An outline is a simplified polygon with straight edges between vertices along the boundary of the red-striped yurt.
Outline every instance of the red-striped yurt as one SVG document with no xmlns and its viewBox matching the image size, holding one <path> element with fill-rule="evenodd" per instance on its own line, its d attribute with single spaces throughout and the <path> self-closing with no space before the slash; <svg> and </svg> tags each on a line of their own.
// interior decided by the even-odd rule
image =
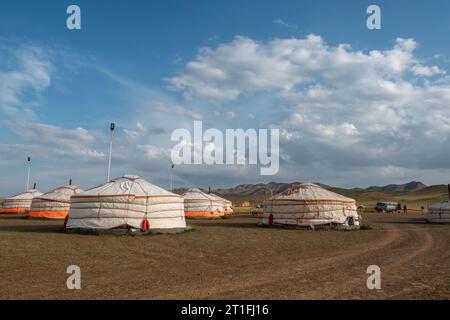
<svg viewBox="0 0 450 320">
<path fill-rule="evenodd" d="M 312 226 L 336 226 L 359 227 L 360 223 L 355 200 L 341 195 L 325 189 L 317 185 L 309 183 L 303 183 L 295 186 L 280 194 L 275 196 L 264 202 L 264 211 L 262 223 L 268 225 Z"/>
<path fill-rule="evenodd" d="M 186 226 L 183 199 L 178 195 L 156 186 L 137 176 L 126 175 L 115 179 L 109 182 L 71 197 L 71 202 L 66 229 L 100 229 L 104 230 L 115 229 L 127 229 L 131 230 L 152 231 L 184 230 Z"/>
</svg>

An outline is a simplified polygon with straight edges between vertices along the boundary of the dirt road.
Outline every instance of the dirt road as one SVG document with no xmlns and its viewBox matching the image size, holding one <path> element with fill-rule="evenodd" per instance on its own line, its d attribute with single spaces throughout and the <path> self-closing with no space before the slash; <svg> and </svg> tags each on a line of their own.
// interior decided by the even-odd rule
<svg viewBox="0 0 450 320">
<path fill-rule="evenodd" d="M 137 237 L 104 235 L 94 236 L 61 233 L 61 222 L 37 221 L 0 217 L 0 299 L 101 299 L 331 299 L 450 299 L 450 225 L 427 225 L 421 215 L 399 215 L 365 214 L 363 220 L 374 228 L 363 231 L 314 231 L 256 228 L 257 219 L 250 217 L 235 217 L 225 220 L 203 221 L 190 221 L 193 231 L 178 235 L 157 235 Z M 66 286 L 66 267 L 73 264 L 80 266 L 82 275 L 82 290 L 68 290 Z M 368 265 L 377 265 L 381 268 L 382 290 L 368 290 L 366 286 Z"/>
</svg>

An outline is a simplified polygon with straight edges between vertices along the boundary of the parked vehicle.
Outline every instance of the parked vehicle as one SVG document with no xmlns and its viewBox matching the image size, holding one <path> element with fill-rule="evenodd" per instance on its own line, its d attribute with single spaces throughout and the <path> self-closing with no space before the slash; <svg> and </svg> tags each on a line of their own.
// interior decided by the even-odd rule
<svg viewBox="0 0 450 320">
<path fill-rule="evenodd" d="M 375 206 L 375 208 L 376 212 L 389 213 L 397 211 L 399 207 L 399 204 L 394 202 L 378 202 Z"/>
</svg>

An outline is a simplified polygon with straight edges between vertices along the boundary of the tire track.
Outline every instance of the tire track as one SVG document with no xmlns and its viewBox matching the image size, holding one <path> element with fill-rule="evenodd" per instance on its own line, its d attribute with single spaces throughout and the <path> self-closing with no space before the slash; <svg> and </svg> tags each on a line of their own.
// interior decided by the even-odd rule
<svg viewBox="0 0 450 320">
<path fill-rule="evenodd" d="M 184 298 L 214 299 L 223 298 L 240 298 L 244 292 L 248 293 L 245 297 L 258 299 L 257 293 L 262 291 L 269 286 L 275 284 L 280 287 L 280 282 L 291 282 L 300 278 L 304 278 L 308 275 L 314 274 L 334 267 L 342 264 L 356 256 L 375 251 L 382 250 L 398 240 L 400 233 L 398 228 L 393 225 L 389 225 L 382 231 L 385 231 L 385 236 L 375 243 L 371 244 L 370 249 L 364 248 L 356 250 L 348 250 L 336 252 L 333 256 L 324 258 L 318 257 L 311 260 L 298 259 L 293 261 L 288 264 L 278 265 L 280 264 L 273 265 L 270 269 L 266 269 L 262 272 L 258 272 L 256 278 L 254 270 L 245 274 L 241 274 L 235 279 L 231 279 L 225 283 L 211 287 L 202 287 L 194 291 L 190 288 L 190 292 L 189 296 Z M 164 295 L 157 298 L 180 298 L 179 294 L 175 295 Z M 237 297 L 236 293 L 241 293 Z M 310 281 L 311 277 L 306 280 Z"/>
</svg>

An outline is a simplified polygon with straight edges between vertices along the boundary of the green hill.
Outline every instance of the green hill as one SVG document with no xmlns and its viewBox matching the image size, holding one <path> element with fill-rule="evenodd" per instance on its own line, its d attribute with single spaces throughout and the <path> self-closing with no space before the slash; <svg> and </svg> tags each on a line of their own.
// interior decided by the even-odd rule
<svg viewBox="0 0 450 320">
<path fill-rule="evenodd" d="M 376 203 L 380 201 L 388 201 L 397 202 L 407 206 L 407 208 L 415 209 L 419 210 L 422 205 L 425 208 L 434 203 L 449 198 L 447 187 L 446 185 L 434 185 L 436 186 L 431 186 L 415 191 L 407 192 L 409 191 L 402 191 L 400 192 L 396 191 L 392 192 L 386 191 L 374 191 L 366 189 L 352 189 L 332 188 L 330 190 L 355 199 L 358 204 L 364 205 L 368 208 L 373 208 Z"/>
</svg>

